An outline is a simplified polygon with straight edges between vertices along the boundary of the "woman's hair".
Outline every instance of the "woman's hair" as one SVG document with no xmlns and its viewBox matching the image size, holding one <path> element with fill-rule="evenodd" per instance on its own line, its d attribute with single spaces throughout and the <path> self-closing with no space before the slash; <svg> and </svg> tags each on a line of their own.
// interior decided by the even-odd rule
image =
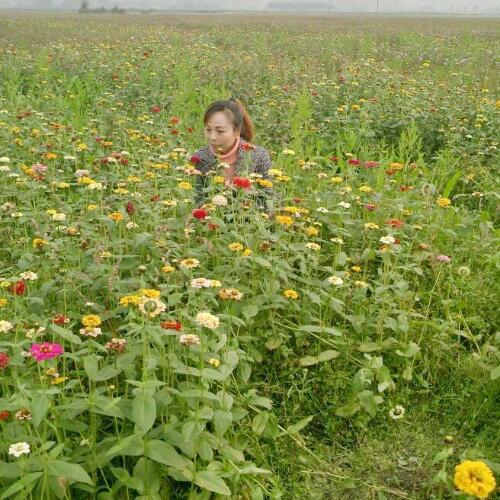
<svg viewBox="0 0 500 500">
<path fill-rule="evenodd" d="M 228 100 L 220 100 L 214 102 L 208 106 L 205 112 L 203 123 L 206 124 L 210 116 L 217 112 L 223 111 L 225 112 L 230 111 L 232 124 L 236 129 L 241 127 L 241 136 L 244 140 L 249 141 L 252 139 L 253 135 L 254 126 L 246 110 L 241 102 L 237 98 L 232 98 Z"/>
</svg>

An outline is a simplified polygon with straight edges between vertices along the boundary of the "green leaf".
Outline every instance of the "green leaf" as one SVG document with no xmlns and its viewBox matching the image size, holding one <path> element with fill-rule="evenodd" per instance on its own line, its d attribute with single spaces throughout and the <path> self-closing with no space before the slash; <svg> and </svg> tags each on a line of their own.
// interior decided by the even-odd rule
<svg viewBox="0 0 500 500">
<path fill-rule="evenodd" d="M 144 455 L 150 459 L 168 466 L 183 468 L 188 464 L 188 461 L 177 452 L 173 446 L 161 440 L 149 440 L 145 445 Z"/>
<path fill-rule="evenodd" d="M 259 311 L 259 309 L 256 305 L 250 304 L 244 307 L 243 306 L 242 313 L 243 315 L 247 320 L 252 317 L 256 316 Z"/>
<path fill-rule="evenodd" d="M 122 372 L 122 370 L 118 368 L 114 368 L 113 366 L 106 366 L 100 370 L 91 377 L 90 375 L 89 378 L 94 381 L 102 381 L 107 380 L 114 377 Z"/>
<path fill-rule="evenodd" d="M 311 415 L 290 426 L 286 429 L 287 433 L 291 434 L 295 434 L 297 433 L 305 427 L 314 417 L 314 415 Z"/>
<path fill-rule="evenodd" d="M 313 356 L 306 356 L 306 357 L 299 359 L 299 365 L 304 367 L 311 366 L 312 366 L 319 363 L 319 359 Z"/>
<path fill-rule="evenodd" d="M 270 350 L 274 350 L 276 349 L 282 344 L 283 340 L 281 337 L 271 337 L 265 344 L 266 348 Z"/>
<path fill-rule="evenodd" d="M 267 424 L 269 417 L 269 413 L 265 411 L 263 411 L 255 416 L 252 422 L 252 429 L 255 433 L 259 435 L 262 434 Z"/>
<path fill-rule="evenodd" d="M 89 355 L 85 357 L 84 358 L 84 368 L 87 375 L 92 381 L 93 376 L 94 377 L 98 370 L 98 361 L 96 356 L 94 355 Z"/>
<path fill-rule="evenodd" d="M 134 422 L 144 435 L 154 424 L 156 417 L 156 401 L 153 396 L 147 394 L 136 396 L 132 402 L 132 418 Z"/>
<path fill-rule="evenodd" d="M 376 415 L 378 407 L 373 391 L 365 390 L 357 394 L 357 396 L 362 405 L 368 414 L 373 417 Z"/>
<path fill-rule="evenodd" d="M 58 477 L 62 477 L 79 482 L 82 482 L 86 484 L 93 485 L 92 480 L 85 470 L 78 464 L 66 462 L 59 460 L 53 460 L 48 462 L 48 474 L 54 476 Z"/>
<path fill-rule="evenodd" d="M 23 470 L 21 468 L 18 463 L 14 462 L 10 463 L 5 463 L 7 462 L 0 461 L 0 477 L 10 478 L 14 478 L 19 477 L 23 474 Z"/>
<path fill-rule="evenodd" d="M 443 191 L 442 196 L 444 198 L 448 198 L 449 195 L 453 189 L 457 181 L 459 180 L 463 173 L 462 170 L 458 170 L 448 181 Z"/>
<path fill-rule="evenodd" d="M 437 453 L 434 457 L 431 463 L 431 465 L 435 465 L 436 463 L 441 462 L 445 459 L 453 454 L 453 448 L 451 447 L 446 447 L 446 448 Z"/>
<path fill-rule="evenodd" d="M 203 488 L 216 493 L 229 496 L 231 495 L 231 491 L 222 479 L 214 473 L 209 471 L 202 471 L 196 473 L 194 480 L 195 484 Z"/>
<path fill-rule="evenodd" d="M 221 438 L 230 426 L 233 420 L 233 414 L 229 411 L 220 409 L 215 411 L 214 417 L 213 422 L 214 420 L 215 432 Z"/>
<path fill-rule="evenodd" d="M 53 324 L 48 327 L 57 335 L 62 338 L 72 343 L 80 345 L 82 342 L 81 338 L 74 334 L 70 331 L 57 325 Z"/>
<path fill-rule="evenodd" d="M 334 350 L 326 350 L 317 355 L 318 362 L 322 362 L 331 360 L 339 356 L 339 352 Z"/>
<path fill-rule="evenodd" d="M 44 394 L 34 394 L 31 402 L 32 420 L 33 426 L 37 429 L 41 421 L 46 417 L 49 407 L 50 403 L 50 399 Z"/>
<path fill-rule="evenodd" d="M 28 487 L 29 491 L 33 488 L 28 486 L 44 474 L 41 472 L 34 472 L 36 473 L 23 474 L 22 479 L 18 481 L 13 484 L 6 490 L 5 490 L 0 498 L 2 500 L 9 498 L 13 498 L 11 495 Z"/>
<path fill-rule="evenodd" d="M 494 380 L 500 377 L 500 365 L 492 369 L 492 370 L 490 374 L 491 379 Z"/>
<path fill-rule="evenodd" d="M 254 258 L 253 256 L 253 261 L 259 264 L 264 267 L 269 268 L 273 267 L 272 266 L 271 263 L 267 260 L 261 257 L 255 256 Z"/>
<path fill-rule="evenodd" d="M 306 332 L 319 333 L 327 333 L 331 335 L 338 336 L 342 336 L 343 334 L 341 332 L 334 328 L 317 325 L 303 325 L 298 327 L 298 330 Z"/>
</svg>

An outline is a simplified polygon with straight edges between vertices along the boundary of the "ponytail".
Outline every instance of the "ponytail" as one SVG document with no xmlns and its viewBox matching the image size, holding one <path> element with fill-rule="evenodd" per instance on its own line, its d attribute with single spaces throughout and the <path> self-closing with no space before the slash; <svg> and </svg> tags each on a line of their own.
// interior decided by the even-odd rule
<svg viewBox="0 0 500 500">
<path fill-rule="evenodd" d="M 240 100 L 236 98 L 232 98 L 231 101 L 235 103 L 238 108 L 240 112 L 242 117 L 241 130 L 241 136 L 244 140 L 249 141 L 253 138 L 254 126 L 244 106 Z"/>
</svg>

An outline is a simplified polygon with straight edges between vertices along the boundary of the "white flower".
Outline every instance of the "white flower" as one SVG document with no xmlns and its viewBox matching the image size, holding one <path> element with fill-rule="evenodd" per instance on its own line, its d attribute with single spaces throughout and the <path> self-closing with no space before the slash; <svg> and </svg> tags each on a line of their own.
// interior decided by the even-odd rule
<svg viewBox="0 0 500 500">
<path fill-rule="evenodd" d="M 312 250 L 318 250 L 322 247 L 318 244 L 313 242 L 308 242 L 304 245 L 308 248 Z"/>
<path fill-rule="evenodd" d="M 13 212 L 12 214 L 11 212 L 11 217 L 18 218 L 23 216 L 23 213 L 17 212 Z"/>
<path fill-rule="evenodd" d="M 385 236 L 381 237 L 379 241 L 385 244 L 394 244 L 396 240 L 395 239 L 395 238 L 389 235 L 387 236 Z"/>
<path fill-rule="evenodd" d="M 12 324 L 9 322 L 4 320 L 0 320 L 0 333 L 4 333 L 8 331 L 13 328 L 13 324 Z"/>
<path fill-rule="evenodd" d="M 210 329 L 216 329 L 219 325 L 219 319 L 218 317 L 213 315 L 208 312 L 199 312 L 196 317 L 195 319 L 196 323 L 197 323 Z"/>
<path fill-rule="evenodd" d="M 328 278 L 327 277 L 327 281 L 331 284 L 336 285 L 342 285 L 343 283 L 343 279 L 337 276 L 332 276 Z"/>
<path fill-rule="evenodd" d="M 205 288 L 209 288 L 211 285 L 211 281 L 205 278 L 199 277 L 201 278 L 196 278 L 191 280 L 190 282 L 190 286 L 194 288 L 200 288 L 198 289 Z"/>
<path fill-rule="evenodd" d="M 400 419 L 404 417 L 406 411 L 404 407 L 400 405 L 397 405 L 389 411 L 389 416 L 393 419 Z"/>
<path fill-rule="evenodd" d="M 85 176 L 89 176 L 89 170 L 83 169 L 79 169 L 75 171 L 74 175 L 78 178 L 80 178 Z"/>
<path fill-rule="evenodd" d="M 227 198 L 225 196 L 218 194 L 220 195 L 215 195 L 212 200 L 212 203 L 218 206 L 227 206 L 228 202 Z"/>
<path fill-rule="evenodd" d="M 0 157 L 0 162 L 8 163 L 10 162 L 10 158 L 6 157 Z"/>
<path fill-rule="evenodd" d="M 347 209 L 348 208 L 350 208 L 350 203 L 346 202 L 342 202 L 344 201 L 340 202 L 339 201 L 339 206 L 340 206 Z"/>
<path fill-rule="evenodd" d="M 193 334 L 182 334 L 179 338 L 179 342 L 181 345 L 188 346 L 196 345 L 200 344 L 200 339 L 197 335 Z"/>
<path fill-rule="evenodd" d="M 14 444 L 10 445 L 8 453 L 16 457 L 20 457 L 23 454 L 29 454 L 30 452 L 30 447 L 28 443 L 24 442 L 19 442 Z"/>
<path fill-rule="evenodd" d="M 6 165 L 1 165 L 0 168 L 0 172 L 5 172 L 10 171 L 10 167 Z"/>
<path fill-rule="evenodd" d="M 335 238 L 331 238 L 331 240 L 333 243 L 342 244 L 344 243 L 343 239 L 338 237 L 333 237 Z"/>
<path fill-rule="evenodd" d="M 65 155 L 64 158 L 66 160 L 76 160 L 76 157 L 71 155 Z"/>
<path fill-rule="evenodd" d="M 317 210 L 318 212 L 323 213 L 327 213 L 329 212 L 327 208 L 325 207 L 318 207 Z"/>
<path fill-rule="evenodd" d="M 329 175 L 326 173 L 318 173 L 317 178 L 320 179 L 324 179 Z"/>
<path fill-rule="evenodd" d="M 88 189 L 93 190 L 102 190 L 103 188 L 103 184 L 99 182 L 95 182 L 91 184 L 88 184 Z"/>
<path fill-rule="evenodd" d="M 10 175 L 9 173 L 9 177 L 14 178 L 20 177 L 20 174 L 15 173 L 11 173 Z"/>
<path fill-rule="evenodd" d="M 129 222 L 127 222 L 125 226 L 128 229 L 133 229 L 138 227 L 140 226 L 136 223 L 131 221 Z"/>
<path fill-rule="evenodd" d="M 95 327 L 96 328 L 89 327 L 91 328 L 87 327 L 79 330 L 80 335 L 85 336 L 89 336 L 95 338 L 103 334 L 102 333 L 101 328 Z"/>
<path fill-rule="evenodd" d="M 66 215 L 63 213 L 55 213 L 57 214 L 53 214 L 52 217 L 53 220 L 57 220 L 59 221 L 64 220 L 66 219 Z"/>
<path fill-rule="evenodd" d="M 13 209 L 15 205 L 14 203 L 6 202 L 0 207 L 5 211 L 7 211 Z"/>
<path fill-rule="evenodd" d="M 90 446 L 91 444 L 90 440 L 87 438 L 85 438 L 81 440 L 80 445 L 83 446 Z"/>
<path fill-rule="evenodd" d="M 37 279 L 37 277 L 38 277 L 36 273 L 29 271 L 24 272 L 20 273 L 20 277 L 24 280 L 29 280 L 33 281 Z"/>
<path fill-rule="evenodd" d="M 138 303 L 138 307 L 142 314 L 150 318 L 153 318 L 162 313 L 166 310 L 166 305 L 161 301 L 157 298 L 145 297 Z"/>
</svg>

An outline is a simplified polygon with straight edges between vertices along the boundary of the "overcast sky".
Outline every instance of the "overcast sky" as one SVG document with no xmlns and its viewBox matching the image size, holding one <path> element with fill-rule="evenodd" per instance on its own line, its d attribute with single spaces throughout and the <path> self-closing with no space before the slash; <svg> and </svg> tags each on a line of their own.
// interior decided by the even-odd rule
<svg viewBox="0 0 500 500">
<path fill-rule="evenodd" d="M 116 6 L 126 8 L 155 9 L 170 9 L 174 7 L 178 10 L 186 9 L 190 10 L 198 6 L 203 9 L 208 7 L 239 10 L 264 9 L 270 1 L 274 4 L 281 3 L 298 4 L 330 4 L 330 0 L 89 0 L 90 8 L 111 7 Z M 500 0 L 378 0 L 378 5 L 380 11 L 393 11 L 418 10 L 423 7 L 432 8 L 436 11 L 455 12 L 486 12 L 493 9 L 500 12 Z M 76 9 L 81 4 L 81 0 L 0 0 L 0 8 L 46 8 L 52 6 L 57 8 Z M 332 10 L 350 11 L 376 11 L 377 0 L 335 0 L 331 0 Z"/>
</svg>

